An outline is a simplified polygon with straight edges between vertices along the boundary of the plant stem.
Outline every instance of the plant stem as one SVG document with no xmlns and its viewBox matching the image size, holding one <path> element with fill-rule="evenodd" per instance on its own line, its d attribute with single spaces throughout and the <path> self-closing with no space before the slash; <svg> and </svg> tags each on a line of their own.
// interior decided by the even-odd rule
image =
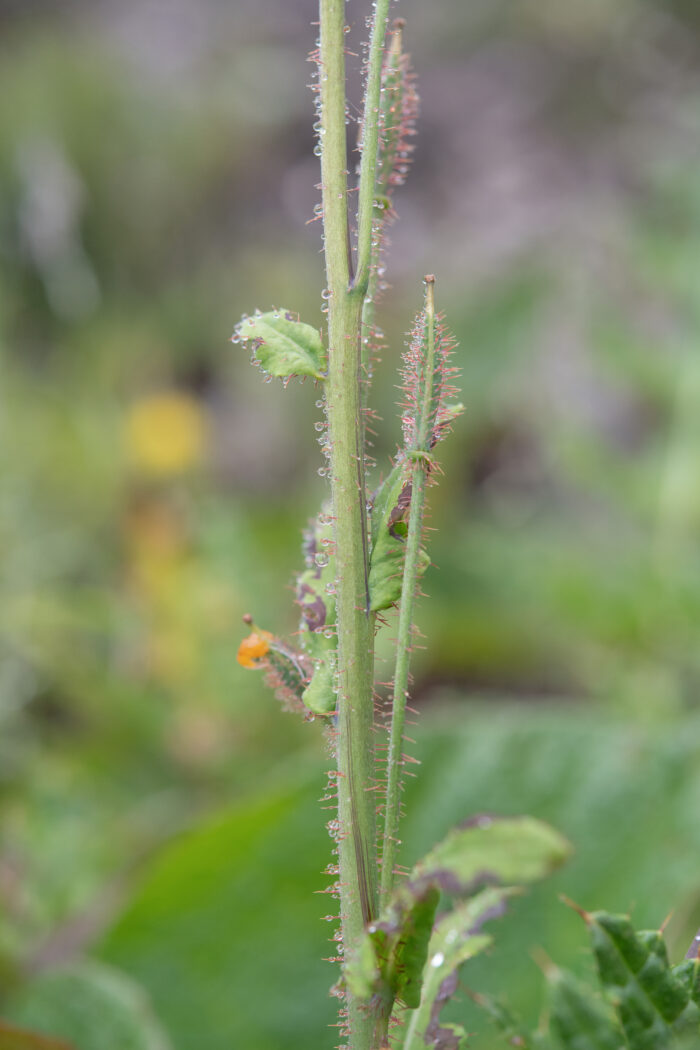
<svg viewBox="0 0 700 1050">
<path fill-rule="evenodd" d="M 337 735 L 340 901 L 344 952 L 351 953 L 368 923 L 376 917 L 378 901 L 378 873 L 376 835 L 376 805 L 374 795 L 373 684 L 374 617 L 369 613 L 367 523 L 361 405 L 361 317 L 365 286 L 351 285 L 351 258 L 348 229 L 347 168 L 345 114 L 344 0 L 320 0 L 320 46 L 321 160 L 324 225 L 324 244 L 329 301 L 328 314 L 329 372 L 326 387 L 327 412 L 331 450 L 332 495 L 334 522 L 338 648 L 338 712 Z M 372 1050 L 382 1042 L 386 1019 L 378 1020 L 347 994 L 350 1050 Z M 374 176 L 377 153 L 376 119 L 367 123 L 362 166 Z M 385 17 L 373 27 L 372 56 L 378 48 L 378 59 L 369 62 L 368 85 L 378 84 Z M 371 206 L 359 239 L 371 247 Z"/>
<path fill-rule="evenodd" d="M 362 156 L 360 170 L 358 214 L 358 244 L 357 265 L 352 288 L 364 298 L 368 287 L 372 257 L 373 222 L 379 130 L 382 60 L 389 6 L 389 0 L 375 0 L 375 10 L 371 34 L 367 76 L 365 87 L 362 139 Z"/>
<path fill-rule="evenodd" d="M 403 743 L 415 598 L 418 577 L 424 506 L 429 462 L 426 457 L 429 450 L 429 423 L 433 389 L 435 337 L 434 277 L 426 277 L 425 302 L 426 343 L 427 351 L 422 373 L 425 378 L 412 476 L 412 485 L 400 604 L 391 724 L 387 764 L 387 784 L 385 801 L 380 900 L 382 908 L 386 903 L 393 887 L 400 815 L 400 774 L 403 764 Z"/>
</svg>

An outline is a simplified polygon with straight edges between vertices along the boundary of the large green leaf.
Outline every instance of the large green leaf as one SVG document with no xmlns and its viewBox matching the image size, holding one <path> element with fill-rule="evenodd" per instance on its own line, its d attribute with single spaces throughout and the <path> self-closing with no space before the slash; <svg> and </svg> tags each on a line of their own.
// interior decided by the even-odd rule
<svg viewBox="0 0 700 1050">
<path fill-rule="evenodd" d="M 336 953 L 328 941 L 332 928 L 320 921 L 324 913 L 338 910 L 333 899 L 317 895 L 334 877 L 321 874 L 331 860 L 331 844 L 322 825 L 328 818 L 317 802 L 324 785 L 323 767 L 311 759 L 312 775 L 286 777 L 279 790 L 256 795 L 173 842 L 150 868 L 133 901 L 101 947 L 103 955 L 147 984 L 159 1013 L 164 1017 L 178 1050 L 228 1050 L 239 1046 L 251 1050 L 276 1050 L 280 1047 L 325 1047 L 335 1011 L 327 991 L 338 973 L 322 959 Z"/>
<path fill-rule="evenodd" d="M 456 701 L 422 720 L 414 753 L 423 760 L 418 779 L 406 781 L 402 861 L 411 866 L 466 813 L 483 808 L 503 813 L 527 811 L 559 828 L 577 848 L 563 869 L 512 902 L 507 916 L 499 922 L 495 947 L 467 963 L 464 979 L 473 990 L 504 994 L 526 1028 L 536 1026 L 543 999 L 542 975 L 529 954 L 538 945 L 557 963 L 590 980 L 591 960 L 582 948 L 581 920 L 557 901 L 560 891 L 593 907 L 604 904 L 622 912 L 634 902 L 639 924 L 654 926 L 674 907 L 690 913 L 697 891 L 697 858 L 700 853 L 700 723 L 632 729 L 627 721 L 570 706 L 505 704 L 491 698 L 487 706 Z M 333 899 L 313 893 L 333 879 L 318 874 L 334 858 L 321 823 L 333 815 L 317 805 L 326 778 L 318 740 L 303 758 L 309 777 L 300 782 L 294 767 L 260 769 L 259 778 L 280 777 L 279 792 L 261 783 L 245 801 L 172 843 L 150 862 L 128 908 L 103 943 L 100 955 L 137 978 L 147 989 L 178 1050 L 226 1050 L 242 1044 L 249 1050 L 327 1050 L 333 1039 L 334 1006 L 327 993 L 338 972 L 320 957 L 339 954 L 327 940 L 335 926 L 317 920 L 338 908 Z M 480 1010 L 467 999 L 446 1004 L 443 1023 L 461 1023 L 470 1033 L 470 1050 L 496 1050 L 495 1036 Z M 674 933 L 675 955 L 682 955 L 696 929 L 678 929 Z M 663 844 L 664 865 L 649 844 Z"/>
<path fill-rule="evenodd" d="M 44 974 L 33 980 L 14 998 L 5 1005 L 4 1013 L 14 1023 L 35 1032 L 66 1039 L 79 1050 L 170 1050 L 171 1043 L 153 1012 L 147 995 L 132 979 L 104 964 L 88 961 Z M 44 1043 L 17 1043 L 17 1050 L 43 1050 Z M 0 1029 L 0 1049 L 15 1050 L 11 1042 L 3 1043 L 4 1036 Z M 52 1050 L 53 1044 L 47 1044 L 45 1050 Z"/>
<path fill-rule="evenodd" d="M 266 373 L 279 377 L 310 376 L 320 380 L 325 378 L 326 361 L 324 347 L 318 330 L 296 319 L 288 310 L 277 310 L 247 317 L 240 322 L 233 337 L 235 341 L 252 341 L 255 345 L 255 358 Z"/>
</svg>

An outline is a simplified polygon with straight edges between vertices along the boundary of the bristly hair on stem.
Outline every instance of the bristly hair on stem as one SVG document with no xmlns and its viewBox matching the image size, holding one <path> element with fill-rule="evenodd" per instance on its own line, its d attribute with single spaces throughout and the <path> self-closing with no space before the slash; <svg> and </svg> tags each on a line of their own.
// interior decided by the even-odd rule
<svg viewBox="0 0 700 1050">
<path fill-rule="evenodd" d="M 408 171 L 417 105 L 414 79 L 403 51 L 403 23 L 396 21 L 386 54 L 385 41 L 390 0 L 374 0 L 364 94 L 355 255 L 351 240 L 346 127 L 345 0 L 319 0 L 317 108 L 326 278 L 327 337 L 289 311 L 274 310 L 243 318 L 232 341 L 252 344 L 257 363 L 284 382 L 297 375 L 321 385 L 325 418 L 319 427 L 332 492 L 305 536 L 303 568 L 295 586 L 300 622 L 296 648 L 244 617 L 251 630 L 238 649 L 241 666 L 262 671 L 285 705 L 322 720 L 337 767 L 330 772 L 322 804 L 336 810 L 327 824 L 335 858 L 325 870 L 333 881 L 323 892 L 340 902 L 339 927 L 333 934 L 333 962 L 343 963 L 343 975 L 331 993 L 341 1001 L 338 1017 L 343 1050 L 387 1050 L 393 1025 L 404 1011 L 414 1011 L 402 1047 L 461 1047 L 466 1034 L 461 1026 L 440 1024 L 439 1012 L 457 985 L 457 973 L 470 937 L 469 953 L 483 949 L 491 940 L 479 935 L 474 919 L 494 917 L 492 905 L 480 893 L 433 927 L 441 890 L 469 898 L 479 886 L 479 873 L 511 886 L 515 875 L 528 881 L 549 871 L 567 855 L 568 845 L 542 822 L 478 819 L 452 831 L 396 888 L 392 883 L 403 874 L 397 862 L 401 780 L 406 763 L 416 761 L 404 753 L 410 656 L 414 635 L 414 609 L 418 580 L 430 562 L 422 544 L 426 490 L 438 472 L 433 450 L 462 408 L 450 402 L 455 371 L 448 362 L 454 343 L 435 307 L 434 276 L 425 277 L 425 305 L 417 317 L 403 361 L 402 446 L 389 473 L 368 500 L 366 496 L 365 422 L 371 344 L 376 341 L 373 305 L 382 288 L 381 254 L 386 226 L 394 217 L 391 196 Z M 374 678 L 375 634 L 387 610 L 397 607 L 399 612 L 391 721 L 387 751 L 381 865 L 377 846 L 378 792 Z"/>
<path fill-rule="evenodd" d="M 382 256 L 388 244 L 387 227 L 397 218 L 393 203 L 394 189 L 404 184 L 410 166 L 414 146 L 410 140 L 416 133 L 415 125 L 419 110 L 419 98 L 416 88 L 416 77 L 411 68 L 410 56 L 403 51 L 404 20 L 399 18 L 394 21 L 389 45 L 382 65 L 380 103 L 378 121 L 377 163 L 372 215 L 371 253 L 369 278 L 362 309 L 362 345 L 361 362 L 363 425 L 369 413 L 367 402 L 374 364 L 379 358 L 383 337 L 375 322 L 375 307 L 382 293 L 387 287 Z M 361 128 L 358 148 L 362 150 L 363 132 Z"/>
<path fill-rule="evenodd" d="M 395 19 L 392 28 L 392 35 L 383 66 L 379 126 L 378 162 L 376 180 L 375 208 L 386 211 L 391 205 L 390 195 L 394 187 L 404 185 L 414 147 L 409 139 L 416 134 L 415 124 L 419 109 L 419 99 L 416 88 L 416 77 L 412 70 L 409 55 L 403 51 L 403 32 L 406 22 L 402 19 Z"/>
<path fill-rule="evenodd" d="M 399 611 L 396 658 L 388 749 L 380 894 L 381 905 L 386 906 L 394 884 L 400 815 L 401 773 L 406 760 L 403 749 L 416 590 L 421 570 L 421 552 L 426 486 L 436 470 L 431 452 L 438 440 L 444 437 L 461 407 L 449 404 L 447 399 L 456 392 L 451 381 L 457 371 L 448 362 L 455 344 L 440 315 L 435 315 L 434 278 L 431 274 L 425 278 L 425 306 L 416 319 L 401 373 L 404 395 L 402 419 L 404 446 L 402 453 L 409 469 L 410 498 Z"/>
<path fill-rule="evenodd" d="M 444 314 L 434 312 L 434 276 L 425 277 L 426 289 L 425 307 L 416 318 L 408 346 L 403 356 L 403 365 L 400 372 L 403 397 L 401 404 L 404 447 L 407 454 L 418 453 L 427 455 L 448 431 L 451 423 L 462 410 L 462 406 L 451 402 L 458 392 L 453 382 L 459 370 L 450 365 L 450 357 L 457 344 L 446 326 Z"/>
</svg>

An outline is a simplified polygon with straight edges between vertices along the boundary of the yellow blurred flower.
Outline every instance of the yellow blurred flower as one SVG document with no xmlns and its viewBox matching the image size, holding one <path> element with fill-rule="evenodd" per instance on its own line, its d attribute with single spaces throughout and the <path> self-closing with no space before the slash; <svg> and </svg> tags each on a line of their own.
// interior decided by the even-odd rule
<svg viewBox="0 0 700 1050">
<path fill-rule="evenodd" d="M 174 476 L 201 462 L 206 444 L 206 419 L 200 403 L 194 398 L 182 393 L 168 392 L 142 398 L 132 406 L 126 419 L 125 440 L 130 460 L 141 472 L 163 476 Z"/>
</svg>

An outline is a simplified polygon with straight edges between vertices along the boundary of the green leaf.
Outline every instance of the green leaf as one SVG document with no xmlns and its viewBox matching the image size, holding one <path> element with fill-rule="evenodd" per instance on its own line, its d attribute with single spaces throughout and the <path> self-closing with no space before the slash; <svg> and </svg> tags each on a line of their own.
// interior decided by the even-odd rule
<svg viewBox="0 0 700 1050">
<path fill-rule="evenodd" d="M 171 1043 L 154 1014 L 147 996 L 138 984 L 118 971 L 92 960 L 73 966 L 44 974 L 25 987 L 5 1007 L 5 1015 L 12 1021 L 23 1027 L 67 1039 L 81 1050 L 170 1050 Z M 36 1050 L 41 1050 L 41 1044 L 36 1044 Z"/>
<path fill-rule="evenodd" d="M 440 896 L 440 890 L 427 880 L 418 884 L 409 882 L 397 887 L 388 905 L 378 920 L 369 927 L 358 948 L 349 959 L 344 970 L 346 980 L 354 995 L 367 999 L 377 995 L 389 1008 L 398 997 L 409 1007 L 416 1007 L 420 1001 L 420 985 L 434 918 Z"/>
<path fill-rule="evenodd" d="M 570 844 L 548 824 L 530 817 L 501 818 L 483 815 L 473 818 L 449 832 L 443 841 L 426 855 L 415 867 L 414 875 L 420 878 L 430 877 L 439 882 L 450 893 L 466 893 L 485 882 L 521 883 L 540 879 L 563 863 L 571 853 Z"/>
<path fill-rule="evenodd" d="M 337 705 L 337 693 L 335 685 L 335 648 L 330 648 L 327 652 L 326 658 L 320 661 L 313 674 L 309 684 L 301 695 L 302 702 L 313 713 L 323 716 L 333 714 Z"/>
<path fill-rule="evenodd" d="M 335 975 L 323 956 L 331 954 L 328 938 L 331 928 L 319 918 L 338 909 L 332 898 L 318 894 L 334 877 L 321 874 L 331 858 L 328 836 L 319 817 L 318 798 L 325 780 L 323 766 L 307 753 L 292 768 L 285 762 L 277 787 L 243 800 L 165 846 L 148 866 L 132 900 L 100 949 L 104 958 L 124 968 L 147 986 L 160 1016 L 164 1018 L 178 1050 L 275 1050 L 282 1047 L 322 1050 L 335 1010 L 327 990 Z M 272 766 L 263 772 L 267 783 L 277 772 Z"/>
<path fill-rule="evenodd" d="M 412 863 L 482 798 L 488 798 L 490 809 L 506 811 L 515 804 L 559 827 L 579 846 L 564 870 L 529 893 L 524 906 L 510 907 L 507 921 L 499 926 L 494 948 L 465 964 L 465 979 L 481 988 L 503 989 L 526 1027 L 536 1027 L 542 1003 L 542 977 L 528 953 L 536 943 L 561 965 L 584 974 L 591 964 L 581 953 L 582 931 L 576 916 L 557 903 L 557 893 L 609 901 L 619 910 L 633 898 L 646 927 L 669 909 L 669 902 L 695 899 L 700 838 L 696 807 L 700 788 L 700 724 L 687 722 L 630 728 L 629 722 L 603 711 L 579 705 L 488 701 L 452 694 L 452 703 L 430 709 L 421 720 L 418 751 L 423 762 L 419 778 L 407 780 L 403 854 Z M 327 1050 L 336 1001 L 327 995 L 336 975 L 323 956 L 337 953 L 327 940 L 335 927 L 318 918 L 337 909 L 334 900 L 311 892 L 334 880 L 319 874 L 332 858 L 317 801 L 325 781 L 323 759 L 315 746 L 298 758 L 262 763 L 248 801 L 161 848 L 144 862 L 132 903 L 102 950 L 103 956 L 144 983 L 179 1050 Z M 471 1032 L 474 1050 L 508 1048 L 472 1003 L 464 1001 L 457 1019 Z M 667 864 L 660 865 L 648 842 L 664 840 Z M 311 778 L 302 792 L 293 772 L 302 761 Z M 275 810 L 268 801 L 272 776 L 281 778 Z M 455 713 L 468 703 L 471 717 L 456 722 Z"/>
<path fill-rule="evenodd" d="M 21 1029 L 10 1026 L 0 1020 L 0 1050 L 76 1050 L 71 1044 Z"/>
<path fill-rule="evenodd" d="M 583 915 L 588 925 L 601 984 L 614 1008 L 631 1050 L 660 1050 L 673 1044 L 675 1033 L 693 1030 L 696 1037 L 700 1032 L 696 1005 L 690 1001 L 695 979 L 687 980 L 687 969 L 674 972 L 670 967 L 663 938 L 658 931 L 635 931 L 628 917 L 600 911 Z"/>
<path fill-rule="evenodd" d="M 324 380 L 327 365 L 324 347 L 318 329 L 294 319 L 292 314 L 285 310 L 278 310 L 243 318 L 235 330 L 233 341 L 255 342 L 255 358 L 265 372 L 278 377 L 311 376 L 319 380 Z"/>
<path fill-rule="evenodd" d="M 610 1008 L 595 995 L 592 990 L 567 971 L 552 966 L 547 972 L 551 1014 L 550 1027 L 562 1050 L 621 1050 L 624 1045 L 623 1035 Z"/>
<path fill-rule="evenodd" d="M 404 457 L 400 456 L 393 468 L 372 499 L 371 522 L 371 544 L 369 577 L 370 607 L 372 611 L 380 611 L 391 607 L 401 596 L 404 553 L 405 517 L 409 511 L 411 493 L 410 466 Z M 430 563 L 428 555 L 422 550 L 419 574 L 423 574 Z"/>
<path fill-rule="evenodd" d="M 531 1036 L 524 1031 L 520 1023 L 505 1004 L 498 999 L 485 995 L 472 992 L 471 996 L 476 1003 L 491 1019 L 511 1047 L 517 1047 L 521 1050 L 530 1050 L 536 1044 L 541 1045 L 540 1037 L 542 1033 Z"/>
<path fill-rule="evenodd" d="M 436 925 L 428 946 L 427 963 L 424 956 L 419 978 L 413 981 L 420 993 L 415 1012 L 411 1017 L 403 1046 L 404 1050 L 418 1050 L 426 1045 L 458 1046 L 452 1026 L 440 1024 L 440 1012 L 456 989 L 458 972 L 461 965 L 491 945 L 492 937 L 482 932 L 483 923 L 505 915 L 507 898 L 518 892 L 515 888 L 488 888 L 469 900 L 457 906 L 440 919 Z"/>
<path fill-rule="evenodd" d="M 310 680 L 301 697 L 305 706 L 315 714 L 328 715 L 335 711 L 337 700 L 335 685 L 337 638 L 335 630 L 336 621 L 335 580 L 335 559 L 333 555 L 333 532 L 330 508 L 325 504 L 304 534 L 303 550 L 306 567 L 296 578 L 296 600 L 301 612 L 300 639 L 304 652 L 313 660 L 314 670 Z"/>
<path fill-rule="evenodd" d="M 398 886 L 380 917 L 367 931 L 358 951 L 349 959 L 345 969 L 346 980 L 355 995 L 366 998 L 377 996 L 389 1006 L 397 999 L 411 1007 L 419 1006 L 426 1027 L 432 1017 L 434 1003 L 445 979 L 450 976 L 449 965 L 455 970 L 465 959 L 486 946 L 490 938 L 476 939 L 475 932 L 480 924 L 503 913 L 505 900 L 514 890 L 491 890 L 441 921 L 432 937 L 430 932 L 441 891 L 457 897 L 469 896 L 486 883 L 530 881 L 543 877 L 565 860 L 569 853 L 569 844 L 549 826 L 531 818 L 509 818 L 477 817 L 454 830 L 415 867 L 408 881 Z M 420 994 L 425 971 L 441 981 L 431 980 L 429 994 Z M 445 951 L 452 936 L 455 940 L 454 950 Z M 425 967 L 429 952 L 432 965 Z M 367 941 L 372 945 L 372 952 L 367 951 Z"/>
<path fill-rule="evenodd" d="M 685 991 L 689 1000 L 700 1007 L 700 960 L 696 957 L 687 957 L 683 961 L 672 968 L 673 977 L 681 984 Z M 695 951 L 695 943 L 691 950 Z"/>
</svg>

